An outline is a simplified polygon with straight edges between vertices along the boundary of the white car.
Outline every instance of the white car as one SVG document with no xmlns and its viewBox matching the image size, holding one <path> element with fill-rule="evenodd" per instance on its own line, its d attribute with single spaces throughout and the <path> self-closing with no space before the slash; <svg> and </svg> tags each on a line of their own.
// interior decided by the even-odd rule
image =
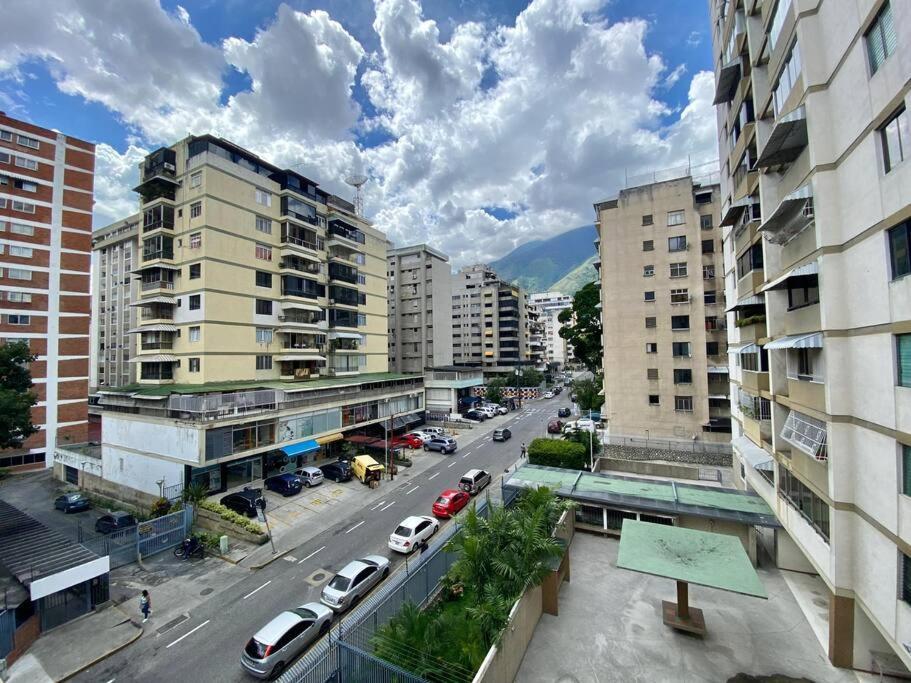
<svg viewBox="0 0 911 683">
<path fill-rule="evenodd" d="M 434 436 L 443 436 L 447 434 L 447 432 L 444 428 L 440 427 L 432 427 L 424 426 L 420 431 L 427 434 L 431 435 L 431 439 Z"/>
<path fill-rule="evenodd" d="M 497 413 L 501 415 L 505 415 L 508 414 L 509 410 L 506 406 L 498 405 L 496 408 Z"/>
<path fill-rule="evenodd" d="M 543 397 L 547 399 L 553 398 L 554 397 L 554 393 L 551 391 L 546 391 Z"/>
<path fill-rule="evenodd" d="M 478 411 L 489 417 L 487 419 L 495 417 L 497 413 L 492 407 L 488 406 L 480 406 L 474 409 Z"/>
<path fill-rule="evenodd" d="M 415 550 L 421 543 L 434 535 L 439 529 L 440 523 L 436 520 L 427 516 L 410 516 L 403 520 L 389 537 L 388 544 L 389 549 L 400 553 L 409 554 Z"/>
<path fill-rule="evenodd" d="M 433 438 L 433 434 L 422 430 L 415 430 L 405 435 L 406 437 L 410 435 L 414 436 L 418 438 L 423 442 L 425 442 L 432 438 Z"/>
<path fill-rule="evenodd" d="M 567 422 L 564 426 L 563 431 L 564 434 L 580 431 L 595 433 L 596 431 L 596 425 L 590 418 L 581 418 L 576 421 Z"/>
<path fill-rule="evenodd" d="M 319 603 L 308 603 L 296 608 L 284 611 L 257 632 L 247 643 L 241 657 L 241 665 L 250 674 L 259 679 L 275 678 L 313 642 L 329 630 L 333 614 L 332 610 Z"/>
</svg>

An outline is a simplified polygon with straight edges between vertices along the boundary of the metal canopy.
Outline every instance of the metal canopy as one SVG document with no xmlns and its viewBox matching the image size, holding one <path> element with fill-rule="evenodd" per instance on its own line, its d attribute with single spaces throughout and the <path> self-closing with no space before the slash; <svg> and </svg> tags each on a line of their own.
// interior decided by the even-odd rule
<svg viewBox="0 0 911 683">
<path fill-rule="evenodd" d="M 805 107 L 802 105 L 796 109 L 780 119 L 773 128 L 770 136 L 756 162 L 756 168 L 767 168 L 792 162 L 797 159 L 808 143 L 807 124 Z"/>
<path fill-rule="evenodd" d="M 321 445 L 314 440 L 311 439 L 288 445 L 285 445 L 280 448 L 287 456 L 291 457 L 319 450 L 320 446 Z"/>
<path fill-rule="evenodd" d="M 166 324 L 161 323 L 157 324 L 153 324 L 129 330 L 127 334 L 136 334 L 148 332 L 176 332 L 178 328 L 173 324 Z"/>
<path fill-rule="evenodd" d="M 332 331 L 328 333 L 328 339 L 357 339 L 359 340 L 363 338 L 363 334 L 348 332 Z"/>
<path fill-rule="evenodd" d="M 301 361 L 312 360 L 325 362 L 326 358 L 315 352 L 302 351 L 298 353 L 293 353 L 276 356 L 273 359 L 279 362 L 292 361 Z"/>
<path fill-rule="evenodd" d="M 765 297 L 761 295 L 753 295 L 746 297 L 739 300 L 730 307 L 726 309 L 726 312 L 731 312 L 741 308 L 753 306 L 765 305 Z"/>
<path fill-rule="evenodd" d="M 741 71 L 741 60 L 739 56 L 733 59 L 722 67 L 717 78 L 715 97 L 712 104 L 716 105 L 730 101 L 733 97 L 740 79 Z"/>
<path fill-rule="evenodd" d="M 174 297 L 170 297 L 158 295 L 133 302 L 129 305 L 132 307 L 139 306 L 144 306 L 149 304 L 158 303 L 170 304 L 172 305 L 176 304 L 176 300 Z"/>
<path fill-rule="evenodd" d="M 156 355 L 138 356 L 130 359 L 128 362 L 133 363 L 162 362 L 175 362 L 179 360 L 177 356 L 166 354 L 154 354 Z"/>
<path fill-rule="evenodd" d="M 745 197 L 732 203 L 725 213 L 720 223 L 721 227 L 733 226 L 737 221 L 745 209 L 753 203 L 754 201 L 752 197 Z"/>
<path fill-rule="evenodd" d="M 742 436 L 732 440 L 732 445 L 741 456 L 749 465 L 755 469 L 772 469 L 766 466 L 774 462 L 772 456 L 766 451 L 752 442 L 748 437 Z"/>
<path fill-rule="evenodd" d="M 707 371 L 710 374 L 728 374 L 730 369 L 726 366 L 708 366 Z"/>
<path fill-rule="evenodd" d="M 281 304 L 282 310 L 295 309 L 318 312 L 322 312 L 324 309 L 318 305 L 292 301 L 282 301 Z"/>
<path fill-rule="evenodd" d="M 768 350 L 823 348 L 823 333 L 811 333 L 811 334 L 787 336 L 775 340 L 766 344 L 764 348 Z"/>
<path fill-rule="evenodd" d="M 813 191 L 811 185 L 806 184 L 788 195 L 781 201 L 776 209 L 768 219 L 759 226 L 759 230 L 772 242 L 776 244 L 784 244 L 802 231 L 814 221 L 813 202 Z"/>
<path fill-rule="evenodd" d="M 819 270 L 818 262 L 814 260 L 790 270 L 762 287 L 762 291 L 768 291 L 785 288 L 788 284 L 788 280 L 795 278 L 803 277 L 818 276 Z"/>
<path fill-rule="evenodd" d="M 760 598 L 768 598 L 767 593 L 740 540 L 736 536 L 626 519 L 622 525 L 617 563 L 618 567 L 642 573 Z"/>
</svg>

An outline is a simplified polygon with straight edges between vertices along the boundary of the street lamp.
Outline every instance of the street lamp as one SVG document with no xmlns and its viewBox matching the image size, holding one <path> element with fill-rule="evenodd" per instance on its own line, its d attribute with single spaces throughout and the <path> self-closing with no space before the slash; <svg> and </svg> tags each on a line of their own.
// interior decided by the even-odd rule
<svg viewBox="0 0 911 683">
<path fill-rule="evenodd" d="M 593 472 L 593 441 L 594 423 L 591 418 L 592 411 L 589 408 L 589 416 L 590 428 L 589 432 L 590 438 L 590 472 Z"/>
</svg>

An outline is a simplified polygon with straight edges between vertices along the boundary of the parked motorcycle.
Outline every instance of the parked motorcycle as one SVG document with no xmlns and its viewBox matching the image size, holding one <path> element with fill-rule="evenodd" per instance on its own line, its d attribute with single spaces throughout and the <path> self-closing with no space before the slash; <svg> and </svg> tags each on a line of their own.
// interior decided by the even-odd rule
<svg viewBox="0 0 911 683">
<path fill-rule="evenodd" d="M 189 559 L 195 556 L 201 559 L 204 557 L 204 548 L 197 538 L 194 537 L 190 537 L 186 539 L 179 545 L 174 548 L 174 554 L 176 558 Z"/>
</svg>

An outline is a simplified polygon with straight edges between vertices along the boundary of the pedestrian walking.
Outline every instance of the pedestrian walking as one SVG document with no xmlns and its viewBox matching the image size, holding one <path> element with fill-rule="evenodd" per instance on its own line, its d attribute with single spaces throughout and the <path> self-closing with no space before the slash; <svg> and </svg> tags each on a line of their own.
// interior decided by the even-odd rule
<svg viewBox="0 0 911 683">
<path fill-rule="evenodd" d="M 427 551 L 429 547 L 427 542 L 425 538 L 424 540 L 422 540 L 419 546 L 420 552 L 422 556 L 425 551 Z"/>
<path fill-rule="evenodd" d="M 149 591 L 144 589 L 142 592 L 140 599 L 140 609 L 143 615 L 143 623 L 147 622 L 148 619 L 152 612 L 151 609 L 151 603 Z"/>
<path fill-rule="evenodd" d="M 526 445 L 522 442 L 521 448 L 521 452 L 520 457 L 523 459 L 527 457 L 527 450 Z"/>
</svg>

